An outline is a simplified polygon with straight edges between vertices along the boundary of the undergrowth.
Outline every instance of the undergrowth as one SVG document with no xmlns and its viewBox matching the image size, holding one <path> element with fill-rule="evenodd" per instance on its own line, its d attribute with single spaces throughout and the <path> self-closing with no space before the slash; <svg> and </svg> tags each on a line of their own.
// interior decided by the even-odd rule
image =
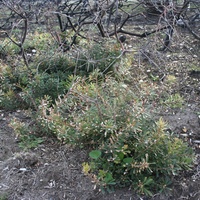
<svg viewBox="0 0 200 200">
<path fill-rule="evenodd" d="M 83 170 L 85 174 L 89 175 L 96 184 L 100 186 L 102 190 L 111 190 L 116 186 L 122 187 L 127 186 L 131 186 L 138 192 L 142 194 L 151 195 L 156 192 L 165 190 L 170 183 L 170 177 L 179 173 L 182 169 L 189 170 L 192 165 L 193 159 L 192 149 L 187 146 L 182 140 L 167 132 L 166 125 L 162 118 L 157 122 L 151 118 L 143 104 L 140 100 L 129 88 L 126 84 L 117 82 L 110 77 L 100 86 L 95 82 L 89 82 L 81 80 L 76 80 L 68 93 L 57 101 L 55 105 L 50 108 L 48 98 L 43 100 L 40 105 L 38 119 L 44 127 L 56 135 L 57 138 L 63 142 L 81 147 L 93 148 L 89 155 L 92 161 L 83 163 Z"/>
<path fill-rule="evenodd" d="M 46 43 L 56 45 L 49 39 L 49 35 L 35 34 L 38 38 L 29 43 L 25 43 L 25 49 L 35 49 L 37 54 L 31 55 L 29 68 L 19 61 L 17 65 L 12 62 L 1 64 L 0 73 L 0 108 L 9 110 L 28 109 L 33 120 L 30 124 L 13 119 L 10 125 L 14 130 L 22 148 L 33 148 L 43 142 L 44 137 L 54 136 L 63 143 L 89 149 L 89 161 L 83 163 L 83 172 L 87 175 L 103 190 L 111 191 L 116 187 L 122 187 L 129 186 L 141 194 L 151 195 L 156 192 L 165 190 L 168 186 L 172 177 L 181 171 L 190 169 L 194 158 L 193 151 L 183 141 L 167 131 L 167 127 L 162 118 L 155 120 L 159 116 L 153 116 L 148 105 L 157 99 L 159 104 L 159 88 L 154 89 L 152 84 L 140 83 L 140 87 L 130 85 L 131 79 L 130 68 L 132 64 L 131 56 L 121 56 L 119 49 L 119 45 L 115 43 L 111 44 L 106 42 L 98 44 L 85 43 L 85 47 L 81 46 L 78 50 L 73 50 L 64 53 L 60 50 L 55 53 Z M 184 101 L 178 93 L 170 96 L 162 103 L 172 107 L 180 107 Z M 16 47 L 12 45 L 4 48 L 7 54 L 19 56 Z M 139 93 L 135 88 L 139 88 Z"/>
<path fill-rule="evenodd" d="M 36 34 L 28 36 L 29 40 L 25 42 L 24 47 L 29 65 L 28 67 L 25 65 L 16 45 L 10 42 L 6 38 L 2 45 L 6 55 L 7 62 L 4 64 L 0 64 L 0 82 L 1 86 L 0 103 L 0 108 L 3 108 L 7 110 L 14 110 L 19 108 L 26 109 L 30 107 L 36 109 L 40 100 L 45 96 L 49 96 L 52 100 L 54 102 L 57 97 L 67 92 L 72 80 L 72 76 L 88 77 L 90 73 L 96 70 L 100 72 L 102 77 L 107 73 L 115 71 L 114 65 L 119 61 L 120 56 L 119 45 L 115 44 L 115 42 L 111 47 L 106 40 L 103 45 L 84 43 L 84 49 L 82 46 L 79 51 L 74 50 L 70 52 L 63 53 L 62 49 L 56 49 L 55 41 L 51 40 L 49 34 L 40 33 L 36 32 Z M 16 63 L 9 57 L 11 56 L 16 59 Z"/>
</svg>

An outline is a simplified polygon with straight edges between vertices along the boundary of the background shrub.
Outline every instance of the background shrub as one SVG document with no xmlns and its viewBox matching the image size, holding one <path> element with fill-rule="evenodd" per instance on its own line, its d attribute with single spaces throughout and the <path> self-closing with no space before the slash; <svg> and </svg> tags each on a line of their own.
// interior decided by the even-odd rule
<svg viewBox="0 0 200 200">
<path fill-rule="evenodd" d="M 110 44 L 105 40 L 102 44 L 84 43 L 84 47 L 80 47 L 81 51 L 62 52 L 62 49 L 56 49 L 55 41 L 51 38 L 49 34 L 37 33 L 28 35 L 29 40 L 24 43 L 24 47 L 29 65 L 28 67 L 24 65 L 23 60 L 19 60 L 21 59 L 18 51 L 15 51 L 16 45 L 6 40 L 4 42 L 5 50 L 8 55 L 16 56 L 17 61 L 16 63 L 8 62 L 3 71 L 1 71 L 0 88 L 2 90 L 0 107 L 10 110 L 14 110 L 18 108 L 22 108 L 32 107 L 37 108 L 39 102 L 45 95 L 51 97 L 53 102 L 57 99 L 59 95 L 64 95 L 68 91 L 68 87 L 73 79 L 72 76 L 88 77 L 95 71 L 101 72 L 98 78 L 102 78 L 102 75 L 114 71 L 113 67 L 117 60 L 118 62 L 120 53 L 118 45 L 114 43 Z M 32 51 L 34 48 L 34 54 Z M 25 107 L 20 105 L 26 105 Z"/>
</svg>

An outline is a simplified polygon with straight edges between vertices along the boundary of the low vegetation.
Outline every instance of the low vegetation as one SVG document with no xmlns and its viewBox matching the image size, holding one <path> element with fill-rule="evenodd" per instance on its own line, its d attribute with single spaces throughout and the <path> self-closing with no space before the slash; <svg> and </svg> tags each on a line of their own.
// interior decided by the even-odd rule
<svg viewBox="0 0 200 200">
<path fill-rule="evenodd" d="M 114 41 L 105 41 L 102 45 L 90 43 L 80 44 L 81 51 L 73 51 L 66 53 L 59 51 L 53 54 L 47 53 L 52 51 L 47 47 L 37 45 L 46 38 L 50 44 L 49 38 L 37 33 L 34 37 L 34 43 L 26 44 L 26 49 L 34 49 L 35 54 L 31 51 L 29 68 L 23 65 L 23 61 L 19 59 L 17 65 L 8 61 L 1 64 L 1 87 L 0 108 L 8 110 L 24 109 L 33 121 L 28 123 L 13 119 L 10 124 L 18 138 L 20 147 L 26 149 L 35 147 L 44 141 L 46 137 L 56 137 L 60 142 L 88 149 L 88 154 L 89 161 L 83 163 L 83 173 L 89 176 L 102 191 L 111 191 L 116 187 L 130 186 L 139 193 L 148 195 L 166 190 L 171 183 L 171 177 L 183 170 L 189 170 L 193 163 L 194 157 L 192 149 L 185 143 L 167 130 L 167 125 L 162 119 L 150 112 L 149 103 L 156 101 L 157 105 L 162 105 L 174 108 L 182 106 L 183 98 L 178 94 L 170 94 L 162 100 L 159 100 L 157 86 L 143 82 L 134 87 L 131 84 L 131 76 L 130 69 L 132 65 L 133 59 L 130 55 L 124 56 L 120 55 L 120 46 Z M 13 44 L 8 44 L 5 49 L 7 57 L 13 53 L 17 58 L 18 52 L 14 50 Z M 166 84 L 171 85 L 176 81 L 174 77 L 169 76 Z M 162 94 L 166 94 L 164 88 Z"/>
<path fill-rule="evenodd" d="M 118 187 L 130 187 L 138 193 L 151 196 L 156 193 L 169 190 L 174 176 L 185 170 L 190 170 L 194 164 L 195 156 L 192 148 L 185 142 L 168 129 L 168 125 L 158 114 L 160 110 L 180 109 L 184 107 L 184 95 L 175 90 L 179 79 L 172 73 L 163 73 L 161 77 L 159 69 L 154 73 L 153 68 L 161 69 L 152 59 L 152 55 L 162 60 L 158 42 L 154 47 L 156 52 L 147 51 L 147 46 L 153 43 L 150 40 L 158 41 L 164 45 L 163 51 L 168 51 L 175 28 L 176 21 L 188 6 L 182 8 L 173 18 L 173 26 L 167 23 L 165 19 L 159 19 L 160 23 L 164 21 L 163 26 L 158 26 L 152 21 L 154 27 L 147 27 L 151 32 L 146 32 L 145 24 L 137 27 L 135 32 L 124 31 L 124 27 L 130 27 L 129 20 L 142 14 L 131 15 L 127 12 L 138 9 L 134 2 L 135 7 L 131 10 L 127 4 L 127 11 L 122 9 L 123 5 L 107 7 L 109 18 L 104 20 L 105 14 L 102 9 L 98 17 L 94 8 L 91 13 L 84 9 L 84 14 L 77 17 L 75 12 L 74 16 L 79 21 L 71 21 L 67 14 L 66 23 L 70 28 L 63 30 L 64 21 L 62 17 L 65 9 L 69 12 L 79 10 L 79 6 L 73 3 L 57 11 L 59 26 L 54 24 L 54 17 L 42 16 L 40 20 L 48 19 L 47 32 L 39 29 L 26 33 L 28 29 L 27 21 L 30 17 L 19 13 L 12 7 L 20 25 L 24 23 L 25 34 L 20 28 L 14 27 L 10 34 L 7 34 L 0 46 L 0 109 L 10 111 L 23 110 L 27 118 L 26 120 L 12 119 L 10 125 L 13 129 L 20 147 L 25 150 L 36 147 L 42 143 L 50 137 L 67 146 L 86 149 L 89 157 L 82 164 L 82 170 L 101 191 L 112 191 Z M 119 33 L 143 38 L 147 45 L 136 55 L 134 48 L 139 44 L 129 45 L 126 52 L 124 41 L 120 40 Z M 124 19 L 117 22 L 118 8 L 123 15 L 128 15 Z M 139 55 L 140 66 L 134 69 L 134 58 Z M 167 38 L 163 41 L 157 36 L 160 34 Z M 104 30 L 105 21 L 111 30 Z M 3 3 L 9 10 L 13 11 L 4 1 Z M 93 36 L 100 33 L 98 41 Z M 141 34 L 136 31 L 141 29 L 145 32 Z M 95 21 L 84 21 L 90 17 Z M 90 41 L 90 30 L 94 31 Z M 149 41 L 144 38 L 151 34 Z M 150 10 L 152 6 L 147 3 L 146 5 Z M 156 10 L 161 12 L 165 7 L 160 5 L 162 10 Z M 140 7 L 140 13 L 146 8 Z M 85 24 L 89 27 L 89 31 L 85 28 Z M 199 37 L 194 31 L 195 37 Z M 1 195 L 0 200 L 5 198 Z M 97 28 L 92 27 L 97 24 Z"/>
</svg>

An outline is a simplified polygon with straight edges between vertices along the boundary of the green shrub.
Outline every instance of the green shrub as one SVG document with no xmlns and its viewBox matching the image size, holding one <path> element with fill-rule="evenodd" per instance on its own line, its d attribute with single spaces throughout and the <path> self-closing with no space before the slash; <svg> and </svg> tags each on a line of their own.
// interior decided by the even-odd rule
<svg viewBox="0 0 200 200">
<path fill-rule="evenodd" d="M 174 94 L 168 95 L 167 98 L 166 98 L 162 100 L 161 99 L 161 103 L 168 107 L 173 108 L 181 108 L 183 106 L 184 100 L 182 96 L 180 94 L 176 93 Z"/>
<path fill-rule="evenodd" d="M 19 53 L 20 51 L 20 47 L 15 44 L 14 43 L 10 41 L 11 40 L 7 38 L 3 40 L 2 45 L 6 53 L 6 54 L 14 56 L 12 55 L 14 55 Z M 14 37 L 10 37 L 15 41 L 16 41 L 18 40 Z"/>
<path fill-rule="evenodd" d="M 1 89 L 5 92 L 6 92 L 11 89 L 14 91 L 19 91 L 23 90 L 20 88 L 23 88 L 27 86 L 31 80 L 30 78 L 30 74 L 26 67 L 22 65 L 23 66 L 19 65 L 18 67 L 13 67 L 9 65 L 7 65 L 4 70 L 1 74 L 1 78 L 0 81 L 1 85 Z"/>
<path fill-rule="evenodd" d="M 165 131 L 166 129 L 164 121 L 161 118 L 157 123 L 149 116 L 142 103 L 126 84 L 117 82 L 111 78 L 107 78 L 106 81 L 100 85 L 95 82 L 88 82 L 81 79 L 77 79 L 72 86 L 67 94 L 58 100 L 55 105 L 51 107 L 48 99 L 43 99 L 39 107 L 40 115 L 38 115 L 38 120 L 45 129 L 54 134 L 62 141 L 67 143 L 85 147 L 89 146 L 93 148 L 89 155 L 92 161 L 83 164 L 83 171 L 94 179 L 101 188 L 110 190 L 115 186 L 131 186 L 140 193 L 150 195 L 155 192 L 164 190 L 169 183 L 171 176 L 178 174 L 179 170 L 190 169 L 193 161 L 193 153 L 191 149 L 179 139 Z"/>
<path fill-rule="evenodd" d="M 23 148 L 24 149 L 28 149 L 37 147 L 39 144 L 43 142 L 43 139 L 41 137 L 37 137 L 36 132 L 36 127 L 32 125 L 30 127 L 30 125 L 23 122 L 21 122 L 16 119 L 12 119 L 12 121 L 10 123 L 10 127 L 13 128 L 14 131 L 18 140 L 19 140 L 19 147 Z"/>
<path fill-rule="evenodd" d="M 39 73 L 43 73 L 44 72 L 50 74 L 61 72 L 65 73 L 67 72 L 72 74 L 73 73 L 76 66 L 76 65 L 75 61 L 68 56 L 69 55 L 65 55 L 58 53 L 57 54 L 52 56 L 46 55 L 41 56 L 38 58 L 37 58 L 39 63 L 37 64 Z M 37 63 L 37 60 L 36 61 Z"/>
<path fill-rule="evenodd" d="M 51 44 L 52 40 L 48 41 L 48 35 L 44 35 L 37 38 L 32 42 L 23 44 L 25 49 L 34 48 L 40 52 L 33 56 L 30 66 L 32 73 L 31 75 L 28 69 L 21 64 L 4 66 L 1 71 L 0 88 L 0 108 L 16 109 L 24 105 L 34 107 L 36 111 L 34 126 L 14 120 L 11 122 L 11 126 L 14 130 L 20 140 L 20 146 L 24 148 L 31 148 L 36 146 L 43 141 L 36 133 L 40 128 L 40 134 L 46 133 L 55 135 L 60 140 L 65 143 L 82 147 L 90 147 L 91 150 L 89 154 L 90 159 L 88 163 L 83 163 L 83 169 L 84 173 L 90 176 L 103 191 L 105 189 L 110 190 L 117 186 L 121 187 L 130 186 L 140 193 L 143 194 L 151 195 L 155 192 L 164 190 L 170 182 L 171 177 L 177 174 L 182 170 L 186 170 L 190 169 L 194 158 L 192 150 L 181 140 L 166 131 L 165 123 L 161 118 L 157 123 L 144 107 L 144 102 L 149 103 L 159 99 L 159 88 L 154 89 L 152 84 L 141 83 L 140 97 L 137 96 L 130 86 L 124 83 L 124 77 L 130 76 L 127 67 L 132 61 L 128 58 L 120 60 L 119 45 L 105 41 L 103 44 L 86 44 L 85 47 L 80 47 L 78 51 L 67 52 L 64 54 L 60 52 L 54 52 L 55 47 L 50 48 L 48 42 Z M 166 99 L 164 103 L 173 108 L 182 105 L 183 102 L 180 96 L 176 94 L 168 99 Z M 5 50 L 14 54 L 18 53 L 15 45 L 7 45 Z M 115 66 L 119 71 L 119 75 L 114 78 L 109 77 L 107 73 L 115 71 Z M 104 77 L 102 82 L 100 77 Z"/>
<path fill-rule="evenodd" d="M 118 45 L 114 43 L 108 43 L 107 41 L 103 41 L 103 44 L 93 44 L 88 46 L 88 48 L 84 48 L 80 53 L 79 60 L 78 58 L 77 70 L 80 74 L 84 74 L 84 75 L 95 70 L 97 70 L 102 73 L 105 74 L 113 71 L 113 67 L 116 62 L 120 60 L 118 58 L 120 55 L 120 49 Z"/>
<path fill-rule="evenodd" d="M 83 170 L 87 175 L 93 174 L 96 183 L 100 184 L 102 189 L 112 189 L 113 186 L 130 186 L 138 192 L 142 194 L 151 195 L 155 192 L 162 191 L 169 185 L 171 176 L 177 175 L 179 171 L 186 169 L 189 170 L 194 159 L 192 149 L 187 146 L 183 141 L 168 134 L 165 130 L 163 122 L 161 118 L 157 124 L 145 120 L 141 120 L 141 129 L 136 131 L 128 131 L 114 137 L 113 137 L 111 143 L 110 141 L 102 145 L 96 150 L 90 152 L 91 162 L 83 164 Z"/>
<path fill-rule="evenodd" d="M 24 98 L 27 103 L 30 102 L 30 98 L 31 100 L 32 98 L 36 105 L 38 105 L 40 100 L 45 96 L 49 96 L 53 101 L 54 103 L 55 99 L 57 99 L 59 95 L 64 94 L 66 93 L 68 89 L 68 84 L 69 86 L 72 76 L 70 79 L 70 77 L 67 73 L 57 72 L 59 73 L 47 74 L 49 73 L 44 73 L 36 75 L 34 77 L 30 83 L 28 84 L 26 88 L 24 88 Z"/>
<path fill-rule="evenodd" d="M 55 41 L 50 33 L 44 32 L 46 33 L 39 31 L 41 32 L 35 31 L 33 34 L 29 33 L 26 40 L 25 39 L 24 47 L 25 51 L 29 50 L 30 49 L 35 49 L 40 52 L 43 51 L 49 51 L 53 49 L 56 50 L 56 45 Z"/>
<path fill-rule="evenodd" d="M 37 64 L 39 72 L 43 72 L 52 73 L 59 71 L 65 72 L 67 71 L 79 76 L 87 76 L 92 72 L 96 70 L 105 74 L 109 72 L 114 72 L 113 67 L 116 62 L 120 60 L 117 58 L 121 55 L 120 54 L 119 48 L 115 43 L 108 45 L 106 41 L 105 40 L 105 44 L 85 44 L 85 46 L 84 47 L 80 47 L 79 51 L 66 52 L 65 54 L 61 53 L 63 52 L 57 53 L 54 55 L 50 51 L 48 55 L 44 54 L 36 59 Z"/>
<path fill-rule="evenodd" d="M 4 194 L 0 194 L 0 200 L 8 200 L 8 194 L 6 193 L 2 193 Z"/>
<path fill-rule="evenodd" d="M 114 71 L 113 66 L 116 65 L 116 61 L 120 61 L 118 57 L 119 55 L 119 47 L 115 44 L 110 44 L 106 41 L 102 44 L 86 44 L 85 47 L 80 47 L 82 51 L 75 51 L 63 53 L 64 52 L 56 51 L 51 37 L 49 40 L 49 35 L 35 32 L 35 35 L 28 35 L 28 40 L 24 43 L 24 48 L 27 52 L 31 49 L 36 49 L 36 54 L 30 56 L 29 69 L 23 64 L 23 60 L 20 61 L 20 56 L 18 56 L 18 52 L 13 52 L 13 49 L 16 45 L 7 41 L 5 49 L 8 53 L 10 51 L 18 57 L 19 61 L 17 64 L 11 62 L 7 64 L 1 75 L 0 84 L 0 89 L 2 90 L 0 107 L 12 110 L 19 108 L 23 108 L 19 105 L 27 105 L 24 107 L 37 107 L 39 100 L 43 98 L 45 95 L 51 97 L 53 103 L 58 96 L 66 93 L 70 84 L 69 76 L 73 75 L 82 76 L 88 76 L 95 71 L 99 71 L 99 79 L 104 74 L 111 71 Z M 52 45 L 51 49 L 48 44 Z M 39 46 L 44 43 L 46 45 Z M 15 96 L 20 97 L 16 99 Z"/>
<path fill-rule="evenodd" d="M 13 67 L 7 66 L 1 74 L 0 85 L 1 92 L 0 99 L 0 106 L 5 109 L 10 110 L 14 110 L 18 108 L 22 108 L 35 107 L 38 103 L 40 99 L 47 95 L 51 97 L 53 101 L 60 95 L 65 93 L 68 89 L 68 84 L 70 84 L 72 77 L 70 79 L 70 73 L 68 72 L 57 71 L 50 73 L 45 72 L 37 73 L 30 75 L 30 74 L 26 67 L 22 66 Z"/>
<path fill-rule="evenodd" d="M 53 108 L 49 108 L 49 104 L 48 100 L 44 99 L 39 107 L 41 115 L 40 121 L 44 121 L 55 134 L 60 137 L 67 142 L 73 142 L 77 144 L 81 144 L 88 143 L 96 145 L 116 134 L 118 132 L 119 126 L 124 126 L 127 122 L 128 118 L 130 118 L 129 120 L 136 118 L 134 114 L 139 115 L 140 111 L 142 114 L 142 108 L 136 104 L 133 114 L 129 111 L 133 110 L 133 100 L 135 104 L 135 100 L 133 98 L 133 93 L 129 90 L 127 85 L 123 84 L 124 83 L 119 84 L 114 80 L 108 80 L 100 86 L 98 86 L 98 83 L 91 82 L 87 83 L 81 79 L 77 79 L 70 89 L 68 93 L 57 101 L 55 106 Z M 60 124 L 58 128 L 56 125 L 57 123 Z M 120 118 L 122 114 L 125 118 Z M 66 118 L 62 116 L 68 116 Z"/>
<path fill-rule="evenodd" d="M 6 91 L 8 92 L 2 92 L 4 91 L 0 90 L 0 109 L 8 110 L 12 111 L 13 110 L 20 109 L 18 108 L 23 109 L 29 108 L 28 107 L 28 106 L 23 100 L 21 96 L 14 91 L 10 89 L 10 90 Z"/>
</svg>

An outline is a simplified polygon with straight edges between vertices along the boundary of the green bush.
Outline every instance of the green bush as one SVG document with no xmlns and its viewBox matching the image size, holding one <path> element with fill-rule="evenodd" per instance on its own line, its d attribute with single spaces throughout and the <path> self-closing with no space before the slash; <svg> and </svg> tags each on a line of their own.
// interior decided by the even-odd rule
<svg viewBox="0 0 200 200">
<path fill-rule="evenodd" d="M 26 67 L 20 65 L 17 67 L 13 67 L 9 65 L 8 64 L 5 68 L 4 72 L 2 72 L 1 77 L 1 81 L 0 79 L 1 85 L 1 89 L 5 92 L 6 92 L 11 89 L 15 91 L 20 90 L 21 92 L 21 88 L 26 87 L 29 83 L 31 81 L 30 77 L 30 73 L 28 71 Z"/>
<path fill-rule="evenodd" d="M 164 190 L 169 183 L 171 176 L 178 174 L 179 171 L 190 168 L 194 159 L 192 150 L 181 140 L 166 131 L 165 123 L 161 118 L 157 123 L 150 117 L 140 101 L 126 84 L 117 82 L 111 78 L 107 78 L 105 82 L 100 86 L 96 83 L 77 79 L 72 86 L 67 94 L 57 101 L 53 108 L 49 106 L 48 98 L 43 100 L 39 108 L 40 114 L 37 119 L 45 129 L 54 134 L 62 141 L 67 143 L 85 147 L 89 146 L 93 148 L 89 155 L 92 160 L 88 163 L 83 163 L 83 169 L 84 173 L 92 177 L 101 188 L 110 190 L 115 186 L 131 186 L 139 192 L 143 194 L 151 195 L 152 193 Z"/>
<path fill-rule="evenodd" d="M 115 44 L 114 43 L 109 45 L 105 42 L 105 44 L 104 45 L 100 44 L 93 44 L 91 45 L 87 44 L 83 47 L 82 48 L 81 46 L 79 51 L 75 51 L 68 53 L 67 51 L 65 54 L 61 53 L 57 53 L 54 55 L 50 52 L 49 51 L 50 56 L 45 54 L 41 56 L 36 58 L 35 61 L 39 63 L 37 65 L 40 73 L 42 72 L 53 73 L 60 71 L 65 72 L 67 71 L 76 75 L 81 76 L 88 76 L 92 71 L 97 70 L 105 74 L 109 72 L 113 72 L 113 67 L 116 62 L 120 60 L 118 58 L 120 55 L 119 47 Z"/>
<path fill-rule="evenodd" d="M 48 44 L 49 34 L 43 34 L 39 39 L 35 38 L 34 42 L 26 43 L 24 45 L 25 50 L 36 48 L 37 52 L 41 52 L 31 57 L 32 61 L 29 67 L 32 73 L 18 61 L 19 65 L 14 65 L 11 63 L 2 70 L 0 76 L 0 108 L 16 109 L 22 106 L 35 108 L 35 126 L 30 127 L 28 124 L 19 122 L 15 120 L 11 122 L 11 126 L 19 138 L 21 147 L 28 148 L 34 147 L 43 141 L 41 138 L 37 138 L 35 133 L 40 129 L 40 134 L 46 133 L 52 134 L 65 143 L 82 147 L 89 147 L 91 150 L 89 154 L 90 159 L 87 163 L 83 163 L 83 172 L 91 177 L 102 190 L 106 189 L 110 190 L 117 186 L 121 187 L 130 186 L 140 193 L 143 194 L 151 195 L 155 192 L 164 190 L 170 182 L 171 177 L 177 174 L 182 170 L 186 170 L 190 169 L 194 158 L 192 150 L 181 140 L 166 131 L 165 122 L 161 119 L 156 123 L 154 117 L 150 115 L 144 106 L 145 102 L 150 102 L 159 97 L 156 91 L 149 92 L 149 88 L 153 88 L 150 83 L 147 89 L 146 83 L 141 84 L 144 90 L 140 91 L 140 97 L 124 81 L 130 74 L 127 66 L 132 62 L 130 58 L 120 59 L 120 52 L 118 44 L 109 44 L 106 40 L 101 44 L 86 44 L 85 47 L 79 47 L 79 51 L 72 50 L 71 52 L 54 52 L 55 46 L 51 48 Z M 177 94 L 164 102 L 164 103 L 171 106 L 182 104 L 182 99 Z M 19 53 L 15 45 L 9 45 L 9 41 L 7 41 L 5 50 L 9 52 L 13 55 Z M 114 72 L 116 67 L 120 74 L 114 78 L 108 76 L 108 72 Z M 103 77 L 103 81 L 99 78 Z M 149 99 L 145 99 L 148 95 Z"/>
<path fill-rule="evenodd" d="M 14 56 L 14 55 L 19 54 L 20 50 L 19 46 L 18 46 L 10 41 L 11 40 L 7 38 L 3 40 L 2 44 L 4 51 L 5 49 L 6 54 Z M 12 39 L 15 41 L 17 41 L 16 37 L 13 36 Z"/>
<path fill-rule="evenodd" d="M 30 49 L 35 49 L 40 52 L 42 51 L 47 52 L 45 51 L 49 51 L 53 49 L 56 50 L 56 43 L 51 34 L 46 32 L 45 33 L 40 31 L 36 31 L 32 34 L 33 33 L 29 33 L 26 40 L 25 39 L 24 47 L 25 51 L 29 50 Z"/>
<path fill-rule="evenodd" d="M 75 61 L 68 56 L 69 55 L 65 55 L 58 53 L 57 54 L 52 56 L 46 55 L 41 56 L 38 58 L 38 62 L 37 60 L 35 61 L 39 63 L 37 64 L 39 73 L 43 73 L 44 72 L 50 74 L 61 72 L 65 73 L 67 72 L 72 74 L 73 73 L 76 66 L 76 65 Z"/>
<path fill-rule="evenodd" d="M 174 108 L 179 108 L 183 107 L 184 102 L 184 98 L 178 93 L 174 93 L 176 94 L 171 94 L 166 97 L 165 99 L 161 100 L 161 104 L 162 104 L 167 107 Z"/>
<path fill-rule="evenodd" d="M 57 72 L 59 73 L 47 74 L 49 73 L 44 73 L 36 75 L 35 75 L 31 82 L 28 84 L 26 88 L 24 88 L 24 99 L 27 103 L 30 102 L 30 98 L 31 100 L 32 98 L 36 105 L 38 105 L 40 100 L 45 96 L 49 96 L 53 101 L 54 103 L 55 99 L 57 99 L 59 95 L 64 94 L 66 93 L 70 84 L 71 80 L 72 76 L 71 78 L 67 73 Z"/>
<path fill-rule="evenodd" d="M 36 124 L 30 126 L 30 125 L 23 122 L 21 122 L 14 118 L 10 123 L 10 127 L 13 128 L 14 131 L 16 135 L 16 137 L 19 141 L 19 147 L 23 148 L 24 149 L 28 149 L 37 147 L 39 144 L 43 142 L 43 139 L 35 134 L 37 132 L 36 129 L 37 129 Z"/>
<path fill-rule="evenodd" d="M 135 109 L 133 114 L 128 110 L 133 110 L 132 105 L 132 101 L 136 101 L 133 98 L 133 94 L 124 83 L 119 84 L 114 80 L 108 80 L 100 86 L 95 82 L 88 82 L 81 79 L 77 79 L 70 89 L 68 93 L 57 101 L 55 106 L 53 108 L 49 108 L 49 104 L 48 100 L 44 99 L 39 107 L 41 115 L 40 121 L 44 121 L 55 134 L 60 137 L 67 142 L 73 142 L 77 144 L 82 144 L 90 142 L 90 144 L 98 145 L 109 138 L 113 135 L 115 135 L 119 128 L 118 126 L 124 126 L 127 122 L 127 118 L 130 117 L 130 120 L 137 117 L 134 116 L 134 114 L 138 114 L 143 111 L 138 105 Z M 55 126 L 57 122 L 60 123 L 60 127 Z M 123 114 L 124 118 L 120 118 L 121 114 Z M 62 116 L 67 116 L 66 118 Z"/>
<path fill-rule="evenodd" d="M 3 74 L 1 81 L 0 79 L 1 84 L 1 88 L 2 92 L 0 96 L 0 106 L 5 109 L 10 110 L 15 110 L 15 109 L 32 107 L 33 105 L 33 101 L 36 106 L 39 101 L 39 99 L 42 99 L 45 95 L 49 95 L 54 100 L 59 96 L 57 95 L 62 94 L 67 90 L 66 85 L 67 79 L 67 75 L 62 73 L 55 73 L 51 75 L 46 73 L 35 75 L 31 78 L 28 74 L 27 71 L 17 70 L 15 71 L 7 72 Z"/>
<path fill-rule="evenodd" d="M 8 200 L 8 194 L 6 193 L 2 193 L 4 194 L 0 194 L 0 200 Z"/>
<path fill-rule="evenodd" d="M 107 41 L 103 41 L 103 44 L 95 44 L 89 45 L 87 49 L 85 48 L 80 52 L 80 56 L 78 60 L 77 68 L 77 72 L 81 74 L 87 75 L 90 72 L 97 70 L 102 73 L 105 74 L 109 72 L 113 72 L 114 71 L 113 67 L 116 62 L 120 60 L 118 58 L 120 55 L 120 49 L 118 45 L 113 43 L 109 44 Z"/>
<path fill-rule="evenodd" d="M 62 71 L 58 70 L 51 73 L 43 72 L 30 74 L 28 69 L 24 66 L 10 67 L 9 65 L 1 72 L 0 85 L 1 92 L 0 99 L 0 107 L 8 110 L 12 110 L 37 106 L 40 99 L 47 95 L 51 97 L 53 101 L 60 95 L 65 93 L 68 89 L 68 83 L 70 86 L 71 79 L 74 77 L 70 77 L 70 73 L 67 71 Z"/>
<path fill-rule="evenodd" d="M 9 65 L 5 65 L 1 66 L 0 75 L 0 107 L 1 109 L 10 110 L 14 110 L 19 108 L 23 108 L 23 109 L 27 108 L 28 105 L 24 102 L 23 103 L 23 99 L 21 95 L 22 88 L 26 86 L 28 84 L 29 80 L 29 76 L 27 72 L 24 68 L 25 67 L 21 66 L 18 69 L 20 70 L 16 70 L 16 68 Z"/>
<path fill-rule="evenodd" d="M 3 92 L 1 89 L 0 94 L 0 109 L 9 110 L 15 110 L 20 108 L 22 109 L 26 109 L 28 106 L 23 100 L 21 96 L 13 91 L 14 90 L 8 90 L 7 92 Z"/>
<path fill-rule="evenodd" d="M 193 159 L 192 149 L 188 148 L 187 144 L 184 144 L 182 140 L 174 137 L 166 132 L 163 126 L 163 122 L 161 119 L 157 124 L 143 120 L 141 122 L 141 129 L 136 131 L 128 131 L 116 136 L 112 138 L 112 142 L 108 142 L 102 145 L 96 150 L 90 152 L 91 162 L 83 164 L 83 170 L 88 174 L 94 174 L 95 181 L 100 184 L 102 189 L 112 189 L 113 186 L 130 186 L 138 192 L 142 194 L 151 195 L 155 192 L 162 191 L 169 185 L 171 176 L 177 175 L 179 171 L 186 169 L 186 170 L 190 169 Z"/>
<path fill-rule="evenodd" d="M 17 65 L 11 62 L 4 66 L 4 70 L 0 73 L 0 90 L 2 91 L 0 99 L 0 107 L 10 110 L 14 110 L 18 108 L 23 108 L 32 107 L 36 108 L 40 99 L 44 98 L 45 95 L 51 97 L 53 102 L 57 99 L 59 95 L 65 95 L 68 89 L 68 86 L 73 79 L 71 75 L 80 76 L 85 76 L 89 77 L 94 71 L 99 71 L 99 78 L 101 78 L 102 74 L 106 74 L 107 72 L 114 71 L 113 66 L 116 65 L 116 61 L 120 61 L 118 57 L 120 52 L 117 44 L 109 44 L 105 40 L 104 44 L 90 44 L 86 43 L 84 47 L 80 47 L 81 51 L 74 51 L 64 53 L 58 50 L 56 52 L 52 38 L 48 39 L 49 35 L 35 32 L 35 35 L 29 35 L 27 40 L 24 45 L 25 52 L 35 48 L 37 53 L 33 54 L 29 53 L 30 55 L 29 67 L 24 66 L 23 62 L 17 52 L 12 50 L 16 45 L 8 41 L 5 45 L 6 52 L 12 52 L 12 54 L 16 56 L 16 59 L 19 59 Z M 48 42 L 52 45 L 52 48 L 49 47 Z M 46 44 L 41 47 L 40 44 Z M 21 107 L 21 105 L 26 105 L 25 107 Z"/>
</svg>

